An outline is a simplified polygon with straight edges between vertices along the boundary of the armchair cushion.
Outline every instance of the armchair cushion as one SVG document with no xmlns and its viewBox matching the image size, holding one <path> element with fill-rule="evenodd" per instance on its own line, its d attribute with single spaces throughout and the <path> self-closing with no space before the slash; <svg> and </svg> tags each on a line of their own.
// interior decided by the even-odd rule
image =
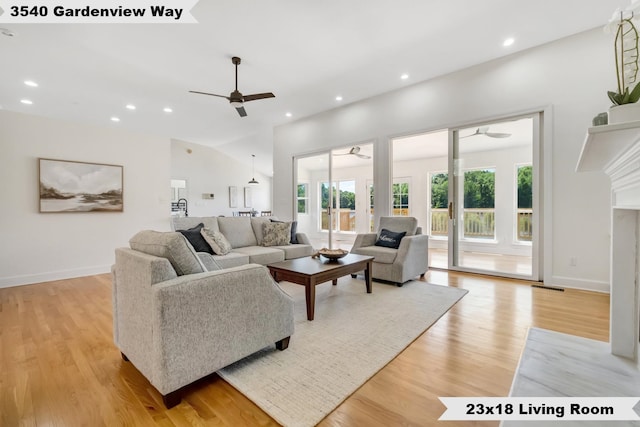
<svg viewBox="0 0 640 427">
<path fill-rule="evenodd" d="M 406 231 L 402 232 L 393 232 L 386 229 L 382 229 L 378 238 L 376 242 L 375 241 L 375 246 L 380 246 L 395 249 L 399 247 L 401 239 L 408 233 Z"/>
<path fill-rule="evenodd" d="M 170 263 L 178 276 L 203 272 L 207 271 L 191 245 L 181 233 L 175 232 L 161 232 L 149 230 L 139 232 L 131 238 L 129 242 L 132 249 L 151 255 L 158 257 L 166 258 Z"/>
</svg>

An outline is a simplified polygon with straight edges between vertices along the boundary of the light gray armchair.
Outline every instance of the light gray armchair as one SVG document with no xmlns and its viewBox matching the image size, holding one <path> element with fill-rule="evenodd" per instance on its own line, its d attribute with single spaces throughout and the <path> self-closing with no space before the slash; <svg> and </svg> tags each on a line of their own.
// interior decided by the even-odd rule
<svg viewBox="0 0 640 427">
<path fill-rule="evenodd" d="M 379 233 L 358 234 L 351 250 L 352 253 L 371 256 L 375 257 L 372 266 L 372 278 L 392 282 L 401 287 L 405 282 L 418 276 L 423 277 L 428 269 L 428 236 L 421 234 L 421 228 L 417 226 L 417 219 L 412 217 L 381 217 L 380 222 Z M 383 229 L 395 232 L 405 232 L 406 234 L 401 240 L 398 249 L 376 245 Z"/>
<path fill-rule="evenodd" d="M 131 248 L 116 248 L 116 260 L 113 270 L 113 306 L 114 340 L 125 361 L 130 361 L 160 393 L 168 409 L 180 402 L 183 387 L 263 348 L 274 345 L 279 350 L 285 350 L 294 331 L 293 301 L 273 280 L 266 267 L 254 264 L 211 271 L 206 270 L 216 268 L 215 263 L 209 263 L 207 268 L 181 233 L 174 232 L 164 233 L 144 230 L 130 240 Z"/>
</svg>

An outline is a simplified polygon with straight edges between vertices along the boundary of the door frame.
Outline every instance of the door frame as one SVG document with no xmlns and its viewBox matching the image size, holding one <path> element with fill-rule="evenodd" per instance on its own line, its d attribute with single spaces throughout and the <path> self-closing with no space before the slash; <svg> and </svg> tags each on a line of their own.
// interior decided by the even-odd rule
<svg viewBox="0 0 640 427">
<path fill-rule="evenodd" d="M 547 177 L 547 168 L 550 168 L 550 161 L 546 168 L 543 148 L 546 140 L 547 130 L 545 126 L 544 117 L 548 113 L 546 109 L 538 109 L 533 111 L 486 119 L 481 121 L 462 124 L 449 128 L 448 164 L 449 184 L 448 192 L 449 198 L 448 270 L 473 273 L 533 281 L 543 281 L 544 239 L 544 223 L 548 213 L 547 200 L 548 196 L 544 191 L 544 181 L 548 182 Z M 458 180 L 457 175 L 460 169 L 456 161 L 459 157 L 459 130 L 471 127 L 478 127 L 493 123 L 522 119 L 525 118 L 532 118 L 532 154 L 533 180 L 532 184 L 534 217 L 532 241 L 532 276 L 497 271 L 485 270 L 460 266 L 458 257 L 459 241 L 457 237 L 459 224 L 455 221 L 459 216 L 461 207 L 456 201 L 457 194 L 456 185 Z"/>
</svg>

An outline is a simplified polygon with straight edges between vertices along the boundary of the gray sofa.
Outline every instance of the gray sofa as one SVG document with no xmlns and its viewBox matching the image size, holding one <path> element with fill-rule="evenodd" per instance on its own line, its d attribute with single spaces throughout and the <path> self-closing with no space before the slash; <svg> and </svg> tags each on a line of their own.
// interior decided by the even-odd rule
<svg viewBox="0 0 640 427">
<path fill-rule="evenodd" d="M 272 246 L 266 247 L 262 246 L 263 240 L 263 225 L 276 217 L 172 217 L 172 230 L 186 230 L 194 227 L 201 223 L 207 228 L 221 232 L 231 244 L 232 249 L 230 253 L 223 255 L 212 255 L 213 260 L 222 268 L 226 268 L 253 263 L 264 265 L 289 259 L 313 255 L 314 251 L 305 233 L 295 233 L 298 243 L 281 246 Z M 205 260 L 207 256 L 201 255 Z"/>
<path fill-rule="evenodd" d="M 115 252 L 116 261 L 112 269 L 113 279 L 113 318 L 114 340 L 125 361 L 130 361 L 160 393 L 168 409 L 180 402 L 183 387 L 259 350 L 273 345 L 280 350 L 286 349 L 294 329 L 292 299 L 275 283 L 266 267 L 253 263 L 222 269 L 208 257 L 200 257 L 181 233 L 169 232 L 141 231 L 130 240 L 130 248 L 118 248 Z"/>
<path fill-rule="evenodd" d="M 375 245 L 381 233 L 372 233 L 358 234 L 352 248 L 351 253 L 371 256 L 375 257 L 372 264 L 372 278 L 392 282 L 399 286 L 419 275 L 423 277 L 428 269 L 428 248 L 429 236 L 421 234 L 421 229 L 417 224 L 417 219 L 412 217 L 381 217 L 379 229 L 384 229 L 396 232 L 405 232 L 406 234 L 401 240 L 397 249 Z"/>
</svg>

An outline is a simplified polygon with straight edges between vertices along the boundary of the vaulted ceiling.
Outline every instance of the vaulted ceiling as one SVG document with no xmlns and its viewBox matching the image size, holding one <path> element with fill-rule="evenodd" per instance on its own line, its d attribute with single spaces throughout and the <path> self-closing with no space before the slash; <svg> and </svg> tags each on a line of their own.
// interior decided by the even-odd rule
<svg viewBox="0 0 640 427">
<path fill-rule="evenodd" d="M 605 24 L 615 7 L 627 5 L 619 0 L 400 0 L 326 0 L 320 1 L 272 0 L 268 1 L 200 0 L 191 11 L 199 24 L 21 24 L 0 24 L 15 34 L 11 37 L 0 35 L 0 108 L 55 118 L 118 127 L 212 146 L 248 164 L 256 153 L 256 169 L 271 175 L 272 133 L 275 126 L 520 51 Z M 238 89 L 245 94 L 273 91 L 275 98 L 244 103 L 248 116 L 241 118 L 225 99 L 187 93 L 190 89 L 227 95 L 234 89 L 233 56 L 241 57 Z M 503 41 L 511 36 L 516 42 L 504 48 Z M 25 86 L 24 80 L 36 81 L 38 87 Z M 33 102 L 29 105 L 21 103 L 24 98 Z M 170 114 L 163 111 L 167 106 L 173 110 Z M 125 108 L 130 103 L 136 110 Z"/>
</svg>

